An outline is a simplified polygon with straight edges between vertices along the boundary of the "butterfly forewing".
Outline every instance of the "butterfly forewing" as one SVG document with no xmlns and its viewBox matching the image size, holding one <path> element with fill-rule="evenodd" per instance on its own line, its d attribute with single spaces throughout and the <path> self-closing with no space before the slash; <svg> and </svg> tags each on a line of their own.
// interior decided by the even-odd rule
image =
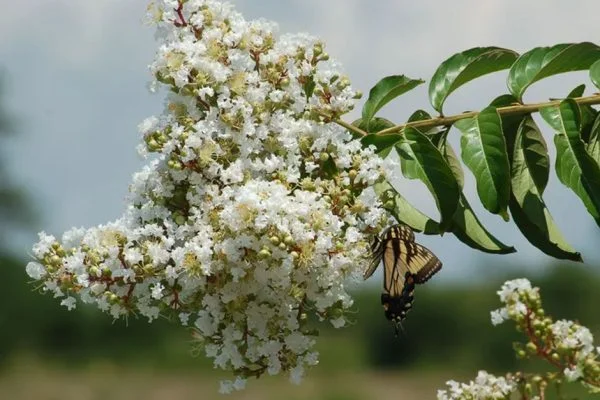
<svg viewBox="0 0 600 400">
<path fill-rule="evenodd" d="M 368 279 L 372 275 L 379 265 L 381 261 L 385 247 L 383 241 L 376 236 L 371 247 L 371 255 L 372 257 L 369 266 L 365 271 L 363 275 L 363 279 Z"/>
<path fill-rule="evenodd" d="M 406 265 L 402 261 L 405 244 L 404 241 L 396 239 L 392 239 L 387 241 L 385 250 L 383 255 L 384 273 L 384 289 L 392 296 L 399 296 L 402 292 L 405 283 Z"/>
<path fill-rule="evenodd" d="M 423 246 L 413 242 L 414 250 L 414 264 L 418 270 L 417 272 L 411 270 L 415 276 L 415 282 L 421 284 L 427 281 L 437 272 L 441 269 L 442 263 L 432 252 Z M 407 264 L 411 265 L 410 259 Z"/>
<path fill-rule="evenodd" d="M 435 274 L 441 268 L 442 264 L 438 258 L 429 250 L 423 246 L 414 242 L 407 242 L 405 245 L 405 250 L 402 256 L 406 265 L 408 270 L 415 276 L 415 282 L 420 284 L 425 282 Z"/>
</svg>

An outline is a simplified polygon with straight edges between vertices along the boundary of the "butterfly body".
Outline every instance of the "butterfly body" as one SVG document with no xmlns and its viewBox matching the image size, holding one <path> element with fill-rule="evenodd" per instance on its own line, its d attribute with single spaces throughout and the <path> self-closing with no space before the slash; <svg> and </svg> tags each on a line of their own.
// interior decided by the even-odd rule
<svg viewBox="0 0 600 400">
<path fill-rule="evenodd" d="M 424 283 L 430 279 L 435 273 L 441 269 L 442 263 L 430 250 L 415 242 L 415 236 L 411 228 L 405 225 L 394 225 L 385 230 L 381 236 L 375 238 L 371 247 L 372 255 L 372 260 L 364 275 L 364 280 L 372 275 L 382 261 L 384 265 L 384 291 L 381 296 L 381 302 L 383 306 L 386 318 L 393 322 L 397 333 L 402 320 L 406 318 L 407 312 L 412 308 L 413 302 L 415 285 Z"/>
</svg>

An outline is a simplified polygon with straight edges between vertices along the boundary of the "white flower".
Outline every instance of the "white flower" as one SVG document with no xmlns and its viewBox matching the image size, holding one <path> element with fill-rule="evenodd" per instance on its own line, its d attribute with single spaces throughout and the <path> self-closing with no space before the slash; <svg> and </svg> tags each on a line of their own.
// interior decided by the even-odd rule
<svg viewBox="0 0 600 400">
<path fill-rule="evenodd" d="M 504 399 L 516 389 L 516 383 L 509 379 L 502 377 L 496 377 L 484 371 L 479 371 L 475 380 L 468 383 L 461 383 L 454 381 L 449 381 L 445 383 L 449 386 L 449 390 L 438 390 L 437 395 L 438 400 L 460 400 L 464 399 L 485 400 Z"/>
<path fill-rule="evenodd" d="M 46 274 L 46 270 L 44 266 L 38 262 L 32 261 L 27 264 L 26 268 L 26 272 L 32 279 L 39 280 Z"/>
<path fill-rule="evenodd" d="M 572 382 L 577 380 L 583 376 L 581 369 L 575 366 L 576 367 L 566 368 L 563 372 L 567 381 Z"/>
<path fill-rule="evenodd" d="M 500 291 L 498 291 L 501 301 L 506 302 L 513 294 L 521 292 L 530 291 L 532 290 L 531 283 L 527 279 L 521 278 L 522 279 L 517 279 L 510 281 L 505 282 L 502 287 Z"/>
<path fill-rule="evenodd" d="M 163 294 L 162 293 L 164 289 L 164 287 L 161 283 L 158 283 L 154 284 L 151 291 L 152 291 L 152 298 L 159 300 L 163 297 Z"/>
<path fill-rule="evenodd" d="M 346 320 L 342 317 L 338 317 L 340 318 L 334 319 L 330 321 L 334 328 L 340 328 L 345 326 L 346 322 Z"/>
<path fill-rule="evenodd" d="M 290 382 L 291 382 L 298 385 L 301 383 L 304 373 L 304 368 L 300 365 L 297 366 L 291 369 L 290 374 Z"/>
<path fill-rule="evenodd" d="M 62 300 L 60 304 L 66 307 L 70 311 L 76 308 L 76 299 L 73 297 L 70 296 Z"/>
<path fill-rule="evenodd" d="M 495 310 L 491 312 L 491 320 L 493 325 L 498 325 L 502 323 L 507 320 L 508 320 L 508 313 L 506 308 L 500 308 L 502 309 Z"/>
</svg>

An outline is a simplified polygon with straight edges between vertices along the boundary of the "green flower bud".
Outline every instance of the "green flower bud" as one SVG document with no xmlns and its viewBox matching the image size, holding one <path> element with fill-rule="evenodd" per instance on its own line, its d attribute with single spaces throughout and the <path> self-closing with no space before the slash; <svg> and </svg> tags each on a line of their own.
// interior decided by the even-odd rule
<svg viewBox="0 0 600 400">
<path fill-rule="evenodd" d="M 532 342 L 528 342 L 526 346 L 527 351 L 532 352 L 530 353 L 535 353 L 537 352 L 537 348 L 536 344 Z"/>
<path fill-rule="evenodd" d="M 180 226 L 185 224 L 186 222 L 186 217 L 180 214 L 176 216 L 175 215 L 175 220 L 176 224 L 180 225 Z"/>
<path fill-rule="evenodd" d="M 258 256 L 263 259 L 265 259 L 271 256 L 271 253 L 268 249 L 264 248 L 263 249 L 259 251 Z"/>
<path fill-rule="evenodd" d="M 272 244 L 276 246 L 280 243 L 280 241 L 279 237 L 278 237 L 274 235 L 275 236 L 273 236 L 269 239 Z"/>
<path fill-rule="evenodd" d="M 328 153 L 321 153 L 319 158 L 321 162 L 326 162 L 329 158 L 330 157 Z"/>
<path fill-rule="evenodd" d="M 285 243 L 281 242 L 283 243 L 281 243 L 278 245 L 279 249 L 284 250 L 286 250 L 287 247 Z"/>
<path fill-rule="evenodd" d="M 593 359 L 589 358 L 585 361 L 585 366 L 590 368 L 594 366 L 595 365 L 595 361 Z"/>
<path fill-rule="evenodd" d="M 284 239 L 284 243 L 287 245 L 292 245 L 294 242 L 293 237 L 291 235 L 287 235 Z"/>
<path fill-rule="evenodd" d="M 322 54 L 323 52 L 323 44 L 319 42 L 313 46 L 313 52 L 315 56 L 318 56 Z"/>
</svg>

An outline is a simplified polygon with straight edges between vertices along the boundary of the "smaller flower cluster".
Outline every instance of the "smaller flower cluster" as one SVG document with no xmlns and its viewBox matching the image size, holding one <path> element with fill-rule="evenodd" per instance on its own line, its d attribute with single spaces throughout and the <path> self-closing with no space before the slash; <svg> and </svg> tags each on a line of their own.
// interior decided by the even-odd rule
<svg viewBox="0 0 600 400">
<path fill-rule="evenodd" d="M 518 279 L 505 282 L 497 293 L 505 306 L 491 312 L 492 324 L 497 325 L 508 320 L 513 320 L 517 324 L 517 329 L 528 337 L 527 343 L 514 343 L 517 357 L 524 359 L 534 356 L 546 361 L 554 367 L 556 371 L 543 374 L 526 374 L 519 372 L 499 379 L 481 370 L 475 381 L 467 384 L 448 381 L 449 390 L 438 390 L 438 399 L 462 399 L 466 400 L 491 399 L 510 399 L 512 393 L 520 393 L 522 399 L 544 399 L 546 389 L 551 382 L 558 386 L 564 381 L 581 383 L 591 393 L 600 393 L 600 347 L 593 346 L 593 336 L 588 328 L 572 321 L 564 320 L 553 321 L 551 317 L 547 316 L 542 306 L 539 288 L 533 287 L 527 279 Z"/>
<path fill-rule="evenodd" d="M 437 396 L 439 400 L 456 400 L 463 399 L 467 400 L 500 399 L 507 399 L 516 387 L 516 383 L 511 378 L 497 377 L 484 371 L 479 371 L 475 380 L 468 383 L 461 383 L 451 380 L 447 382 L 449 390 L 438 390 Z"/>
<path fill-rule="evenodd" d="M 535 355 L 544 359 L 559 369 L 566 380 L 571 382 L 581 380 L 583 384 L 591 388 L 600 388 L 600 363 L 598 359 L 598 352 L 594 350 L 593 337 L 589 329 L 572 321 L 564 320 L 554 321 L 546 315 L 542 306 L 538 288 L 533 288 L 527 279 L 519 279 L 506 282 L 498 293 L 505 306 L 491 313 L 492 323 L 498 324 L 508 319 L 515 321 L 519 329 L 527 335 L 529 340 L 526 344 L 516 344 L 517 357 L 526 358 Z"/>
</svg>

